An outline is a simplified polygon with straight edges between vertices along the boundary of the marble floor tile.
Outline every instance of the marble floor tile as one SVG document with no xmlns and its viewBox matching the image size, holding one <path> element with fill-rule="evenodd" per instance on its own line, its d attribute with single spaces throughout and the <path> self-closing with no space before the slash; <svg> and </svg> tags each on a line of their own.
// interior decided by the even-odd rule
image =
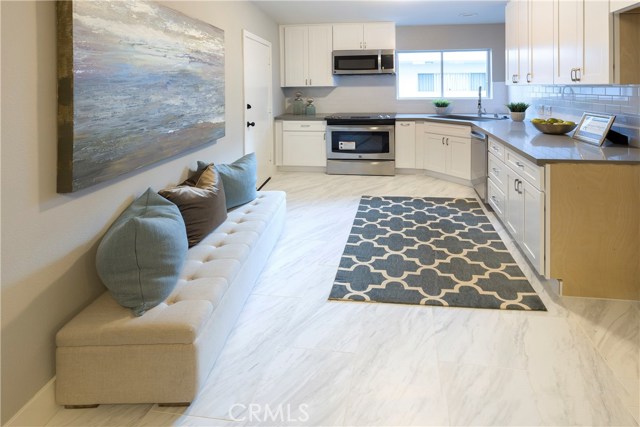
<svg viewBox="0 0 640 427">
<path fill-rule="evenodd" d="M 541 425 L 541 419 L 526 371 L 522 370 L 472 365 L 461 365 L 453 363 L 441 362 L 440 367 L 440 378 L 449 409 L 450 425 L 457 426 L 536 426 Z"/>
<path fill-rule="evenodd" d="M 83 427 L 87 426 L 106 427 L 114 427 L 135 426 L 137 422 L 143 418 L 150 410 L 152 405 L 148 404 L 146 405 L 101 405 L 97 408 L 75 409 L 66 409 L 61 407 L 55 415 L 47 424 L 47 426 L 55 427 L 62 426 L 72 426 Z"/>
<path fill-rule="evenodd" d="M 566 297 L 564 302 L 570 314 L 570 319 L 578 324 L 605 360 L 617 379 L 622 383 L 629 394 L 628 407 L 638 406 L 640 402 L 640 314 L 635 306 L 635 302 L 625 301 Z"/>
<path fill-rule="evenodd" d="M 525 316 L 514 316 L 504 315 L 502 310 L 484 310 L 448 307 L 434 307 L 433 312 L 439 361 L 461 364 L 471 364 L 507 368 L 526 369 L 528 357 L 525 350 L 524 339 L 529 329 L 529 318 Z"/>
<path fill-rule="evenodd" d="M 531 324 L 535 324 L 525 336 L 525 346 L 528 357 L 527 369 L 541 416 L 546 425 L 638 425 L 624 403 L 628 400 L 628 393 L 616 379 L 611 370 L 583 332 L 573 322 L 563 318 L 530 318 Z"/>
<path fill-rule="evenodd" d="M 157 411 L 165 408 L 158 408 L 158 410 L 150 410 L 134 427 L 168 427 L 172 426 L 189 427 L 239 427 L 243 425 L 242 423 L 233 421 L 210 418 L 187 416 L 181 414 L 161 412 Z"/>
<path fill-rule="evenodd" d="M 346 398 L 352 378 L 352 354 L 293 348 L 288 348 L 280 350 L 277 356 L 273 359 L 261 381 L 252 402 L 258 408 L 262 408 L 262 415 L 247 420 L 254 425 L 338 426 L 343 424 Z M 271 412 L 271 419 L 266 418 L 268 407 Z M 272 418 L 274 412 L 278 413 L 276 419 Z"/>
<path fill-rule="evenodd" d="M 302 305 L 294 315 L 285 334 L 287 343 L 287 347 L 325 350 L 351 353 L 355 351 L 361 335 L 364 309 L 363 304 L 357 303 L 334 301 L 325 301 L 315 305 Z"/>
<path fill-rule="evenodd" d="M 369 426 L 409 426 L 448 425 L 447 402 L 441 391 L 435 345 L 433 323 L 429 307 L 411 307 L 389 304 L 361 304 L 369 306 L 362 338 L 356 351 L 354 363 L 354 380 L 349 391 L 345 420 L 345 425 Z"/>
</svg>

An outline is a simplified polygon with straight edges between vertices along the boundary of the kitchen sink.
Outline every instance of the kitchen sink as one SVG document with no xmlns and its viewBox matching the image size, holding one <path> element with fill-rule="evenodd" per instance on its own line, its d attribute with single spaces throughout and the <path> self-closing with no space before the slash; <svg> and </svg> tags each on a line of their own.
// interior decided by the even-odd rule
<svg viewBox="0 0 640 427">
<path fill-rule="evenodd" d="M 504 120 L 509 118 L 505 115 L 495 115 L 485 114 L 481 115 L 475 114 L 449 114 L 445 115 L 440 115 L 435 117 L 438 117 L 448 119 L 464 120 L 481 121 L 485 121 Z"/>
</svg>

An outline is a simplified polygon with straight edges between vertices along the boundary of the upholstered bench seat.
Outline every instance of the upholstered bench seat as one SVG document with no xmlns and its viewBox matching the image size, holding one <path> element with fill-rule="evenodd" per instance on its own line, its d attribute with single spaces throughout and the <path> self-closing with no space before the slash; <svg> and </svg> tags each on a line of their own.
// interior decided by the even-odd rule
<svg viewBox="0 0 640 427">
<path fill-rule="evenodd" d="M 122 307 L 106 292 L 81 312 L 59 331 L 56 338 L 56 401 L 64 405 L 88 405 L 114 403 L 190 403 L 203 385 L 254 284 L 282 230 L 286 209 L 286 198 L 284 192 L 260 192 L 255 200 L 230 212 L 226 221 L 198 244 L 190 249 L 178 282 L 172 294 L 161 304 L 149 310 L 142 317 L 135 317 L 130 310 Z"/>
</svg>

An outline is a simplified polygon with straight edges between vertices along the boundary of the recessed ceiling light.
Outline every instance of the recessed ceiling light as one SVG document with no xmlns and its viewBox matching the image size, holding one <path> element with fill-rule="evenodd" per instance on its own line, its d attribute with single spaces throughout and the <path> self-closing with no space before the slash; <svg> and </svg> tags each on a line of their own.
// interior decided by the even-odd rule
<svg viewBox="0 0 640 427">
<path fill-rule="evenodd" d="M 458 14 L 460 15 L 458 16 L 465 17 L 469 17 L 476 16 L 479 14 L 475 12 L 462 12 Z"/>
</svg>

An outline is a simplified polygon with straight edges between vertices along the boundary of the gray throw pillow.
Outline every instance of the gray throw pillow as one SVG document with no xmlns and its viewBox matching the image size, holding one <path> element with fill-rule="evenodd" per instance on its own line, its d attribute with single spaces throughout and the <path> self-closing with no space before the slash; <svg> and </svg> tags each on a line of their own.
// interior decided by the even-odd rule
<svg viewBox="0 0 640 427">
<path fill-rule="evenodd" d="M 178 208 L 172 203 L 159 195 L 150 188 L 132 203 L 115 221 L 102 239 L 98 247 L 96 263 L 99 276 L 117 302 L 124 307 L 131 309 L 134 315 L 140 316 L 166 299 L 175 287 L 185 259 L 188 246 L 184 222 Z"/>
<path fill-rule="evenodd" d="M 216 170 L 220 173 L 224 186 L 226 199 L 226 207 L 229 209 L 239 206 L 254 200 L 257 196 L 256 184 L 257 182 L 257 174 L 256 169 L 257 165 L 255 153 L 250 153 L 230 164 L 219 164 L 215 165 Z M 206 163 L 198 162 L 198 168 L 207 164 Z"/>
<path fill-rule="evenodd" d="M 161 190 L 159 194 L 177 205 L 181 213 L 185 223 L 189 246 L 194 246 L 226 220 L 227 216 L 225 192 L 222 181 L 213 165 L 208 165 L 178 186 L 173 188 Z"/>
</svg>

